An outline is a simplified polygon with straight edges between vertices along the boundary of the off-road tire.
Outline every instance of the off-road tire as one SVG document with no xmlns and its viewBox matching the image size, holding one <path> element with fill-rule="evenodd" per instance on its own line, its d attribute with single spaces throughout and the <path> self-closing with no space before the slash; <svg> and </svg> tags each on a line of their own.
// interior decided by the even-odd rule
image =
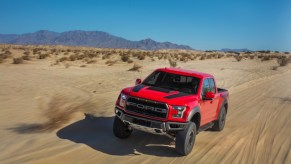
<svg viewBox="0 0 291 164">
<path fill-rule="evenodd" d="M 176 141 L 175 148 L 177 153 L 184 156 L 188 155 L 192 150 L 195 143 L 196 134 L 197 134 L 196 124 L 194 122 L 190 122 L 187 128 L 182 131 L 179 131 L 176 135 Z"/>
<path fill-rule="evenodd" d="M 223 106 L 220 111 L 219 115 L 218 120 L 214 121 L 214 124 L 211 130 L 216 131 L 222 131 L 224 129 L 226 118 L 226 113 L 227 115 L 225 107 Z"/>
<path fill-rule="evenodd" d="M 115 117 L 113 125 L 113 132 L 115 136 L 121 139 L 123 139 L 127 138 L 131 135 L 132 131 L 132 129 L 129 129 L 131 128 L 116 116 Z"/>
</svg>

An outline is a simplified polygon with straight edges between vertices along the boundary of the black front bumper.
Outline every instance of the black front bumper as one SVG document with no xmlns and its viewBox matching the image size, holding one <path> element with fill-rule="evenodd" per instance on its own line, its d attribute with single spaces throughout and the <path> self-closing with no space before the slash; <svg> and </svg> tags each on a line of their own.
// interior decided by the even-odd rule
<svg viewBox="0 0 291 164">
<path fill-rule="evenodd" d="M 120 118 L 123 122 L 128 124 L 132 127 L 143 131 L 159 133 L 170 132 L 180 131 L 185 129 L 188 125 L 188 123 L 172 122 L 164 122 L 152 120 L 135 116 L 128 114 L 121 110 L 117 108 L 115 108 L 115 110 L 116 116 Z"/>
</svg>

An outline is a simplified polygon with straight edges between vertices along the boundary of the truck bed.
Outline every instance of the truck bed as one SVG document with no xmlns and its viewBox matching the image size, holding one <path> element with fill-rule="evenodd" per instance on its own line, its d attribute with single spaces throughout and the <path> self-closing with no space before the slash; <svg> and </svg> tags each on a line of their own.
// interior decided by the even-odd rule
<svg viewBox="0 0 291 164">
<path fill-rule="evenodd" d="M 228 90 L 221 88 L 217 88 L 218 92 L 218 93 L 227 92 Z"/>
</svg>

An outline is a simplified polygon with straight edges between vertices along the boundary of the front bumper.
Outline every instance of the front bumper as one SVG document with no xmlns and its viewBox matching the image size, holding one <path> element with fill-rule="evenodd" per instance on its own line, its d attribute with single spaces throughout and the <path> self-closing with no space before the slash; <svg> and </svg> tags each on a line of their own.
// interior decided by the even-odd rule
<svg viewBox="0 0 291 164">
<path fill-rule="evenodd" d="M 188 125 L 188 123 L 172 122 L 166 122 L 156 121 L 144 118 L 139 117 L 124 113 L 125 112 L 117 108 L 115 108 L 115 112 L 117 117 L 118 117 L 125 123 L 129 124 L 132 128 L 148 132 L 155 133 L 162 133 L 179 131 L 184 130 Z"/>
</svg>

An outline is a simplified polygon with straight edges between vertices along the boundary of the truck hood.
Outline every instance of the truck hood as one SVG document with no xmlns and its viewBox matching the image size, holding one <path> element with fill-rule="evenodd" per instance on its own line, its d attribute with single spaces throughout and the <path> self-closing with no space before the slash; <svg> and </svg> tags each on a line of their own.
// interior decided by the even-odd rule
<svg viewBox="0 0 291 164">
<path fill-rule="evenodd" d="M 140 84 L 138 85 L 127 89 L 129 90 L 128 95 L 135 97 L 137 97 L 166 103 L 170 105 L 186 105 L 190 102 L 197 100 L 197 95 L 194 95 L 172 90 L 157 87 L 142 85 L 144 84 Z"/>
</svg>

